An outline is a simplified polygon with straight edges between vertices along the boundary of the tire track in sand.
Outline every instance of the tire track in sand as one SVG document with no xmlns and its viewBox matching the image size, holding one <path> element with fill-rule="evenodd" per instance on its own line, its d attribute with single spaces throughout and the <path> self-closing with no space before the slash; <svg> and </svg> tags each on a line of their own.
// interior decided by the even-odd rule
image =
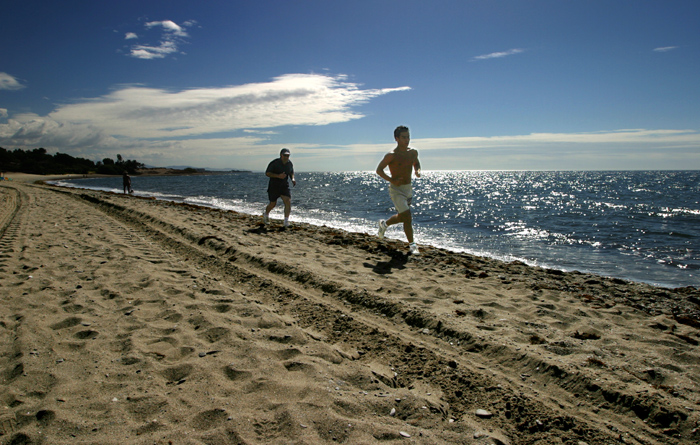
<svg viewBox="0 0 700 445">
<path fill-rule="evenodd" d="M 212 271 L 220 278 L 235 283 L 244 283 L 259 296 L 264 296 L 263 304 L 292 317 L 312 339 L 330 343 L 341 356 L 359 361 L 370 370 L 370 378 L 394 389 L 415 388 L 416 382 L 428 380 L 443 395 L 433 404 L 435 412 L 446 418 L 457 418 L 466 426 L 470 414 L 477 406 L 486 407 L 505 414 L 501 423 L 493 422 L 510 438 L 526 432 L 534 438 L 537 434 L 570 436 L 573 429 L 590 442 L 597 437 L 607 437 L 605 431 L 610 429 L 610 417 L 592 415 L 568 394 L 560 400 L 527 400 L 537 396 L 537 392 L 516 384 L 514 377 L 495 373 L 495 368 L 471 366 L 449 342 L 454 340 L 463 341 L 469 351 L 478 353 L 491 348 L 490 354 L 511 357 L 521 356 L 533 369 L 543 365 L 555 382 L 565 371 L 542 360 L 493 345 L 480 345 L 474 336 L 440 327 L 439 321 L 413 308 L 386 302 L 376 294 L 362 290 L 351 289 L 298 266 L 291 266 L 278 259 L 270 259 L 249 235 L 265 236 L 268 232 L 250 223 L 251 218 L 187 206 L 160 204 L 157 216 L 131 209 L 121 197 L 108 197 L 87 193 L 81 196 L 100 206 L 111 215 L 130 222 L 148 233 L 148 238 L 157 240 Z M 622 420 L 611 431 L 624 431 L 627 437 L 637 438 L 640 442 L 666 439 L 652 428 L 631 428 Z M 246 220 L 247 232 L 240 236 L 221 233 L 227 218 Z M 429 339 L 403 327 L 401 323 L 438 333 L 438 338 Z M 590 384 L 590 380 L 560 379 L 575 391 Z M 386 317 L 402 321 L 387 332 Z M 306 369 L 300 362 L 287 369 Z M 395 258 L 393 264 L 399 267 L 406 263 Z M 512 387 L 504 389 L 503 380 L 509 381 Z M 210 219 L 218 217 L 221 223 L 211 224 Z M 639 409 L 652 410 L 639 401 Z M 197 212 L 206 213 L 206 217 L 198 218 Z M 608 402 L 615 403 L 615 398 L 606 397 Z"/>
</svg>

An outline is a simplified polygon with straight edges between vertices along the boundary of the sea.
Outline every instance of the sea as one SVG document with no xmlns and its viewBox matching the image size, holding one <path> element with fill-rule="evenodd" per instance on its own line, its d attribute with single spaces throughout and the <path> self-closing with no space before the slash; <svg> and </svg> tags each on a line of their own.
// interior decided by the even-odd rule
<svg viewBox="0 0 700 445">
<path fill-rule="evenodd" d="M 424 171 L 422 177 L 414 179 L 412 209 L 415 238 L 418 243 L 507 261 L 520 261 L 529 265 L 566 271 L 577 271 L 673 288 L 691 286 L 700 288 L 700 171 Z M 292 221 L 372 234 L 377 233 L 377 222 L 395 213 L 387 191 L 388 183 L 372 172 L 297 172 L 297 185 L 292 190 Z M 190 176 L 132 176 L 134 195 L 260 215 L 267 204 L 267 177 L 261 172 L 233 172 Z M 122 193 L 121 177 L 57 180 L 56 185 Z M 387 237 L 406 241 L 401 225 L 393 225 L 387 232 Z M 282 200 L 271 214 L 273 219 L 282 219 Z"/>
</svg>

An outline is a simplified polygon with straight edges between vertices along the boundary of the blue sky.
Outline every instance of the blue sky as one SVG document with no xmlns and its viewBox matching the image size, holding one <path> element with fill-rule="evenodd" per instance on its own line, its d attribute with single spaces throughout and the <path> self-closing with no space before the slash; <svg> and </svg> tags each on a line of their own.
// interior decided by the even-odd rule
<svg viewBox="0 0 700 445">
<path fill-rule="evenodd" d="M 196 167 L 262 170 L 283 146 L 290 148 L 297 171 L 374 170 L 384 154 L 394 148 L 393 128 L 407 124 L 425 170 L 523 170 L 700 169 L 700 1 L 594 0 L 415 0 L 142 1 L 21 1 L 3 5 L 0 24 L 0 148 L 43 149 L 96 160 L 121 156 L 155 166 L 187 165 Z"/>
</svg>

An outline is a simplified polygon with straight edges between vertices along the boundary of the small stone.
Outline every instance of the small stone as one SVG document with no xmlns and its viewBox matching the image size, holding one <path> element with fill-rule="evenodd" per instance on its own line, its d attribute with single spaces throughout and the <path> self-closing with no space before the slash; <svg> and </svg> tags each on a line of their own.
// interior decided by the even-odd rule
<svg viewBox="0 0 700 445">
<path fill-rule="evenodd" d="M 475 414 L 476 414 L 477 417 L 486 418 L 490 418 L 494 415 L 493 414 L 486 410 L 482 409 L 477 409 Z"/>
<path fill-rule="evenodd" d="M 392 408 L 389 415 L 393 417 L 394 416 L 396 415 L 396 409 L 394 408 Z"/>
<path fill-rule="evenodd" d="M 207 355 L 206 352 L 200 352 L 199 355 L 199 357 L 205 357 Z"/>
<path fill-rule="evenodd" d="M 408 433 L 403 431 L 400 431 L 399 434 L 404 437 L 409 438 L 412 436 Z"/>
</svg>

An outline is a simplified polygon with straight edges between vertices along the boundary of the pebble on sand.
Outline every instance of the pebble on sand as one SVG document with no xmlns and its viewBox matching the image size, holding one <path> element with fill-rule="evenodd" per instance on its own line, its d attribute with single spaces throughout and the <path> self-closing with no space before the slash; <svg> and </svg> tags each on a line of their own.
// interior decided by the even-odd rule
<svg viewBox="0 0 700 445">
<path fill-rule="evenodd" d="M 484 418 L 490 418 L 494 415 L 492 413 L 486 410 L 482 409 L 477 409 L 475 413 L 477 417 Z"/>
</svg>

